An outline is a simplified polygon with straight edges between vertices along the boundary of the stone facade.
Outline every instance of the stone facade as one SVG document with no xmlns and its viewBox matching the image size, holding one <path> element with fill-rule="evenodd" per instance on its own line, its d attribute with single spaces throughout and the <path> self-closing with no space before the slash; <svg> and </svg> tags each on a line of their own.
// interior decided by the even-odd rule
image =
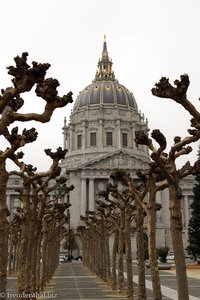
<svg viewBox="0 0 200 300">
<path fill-rule="evenodd" d="M 148 125 L 147 121 L 138 109 L 135 99 L 131 93 L 115 79 L 112 69 L 112 63 L 108 55 L 106 41 L 104 41 L 102 56 L 98 64 L 98 69 L 94 81 L 79 94 L 76 100 L 68 125 L 65 120 L 63 129 L 64 141 L 64 148 L 68 148 L 68 152 L 61 164 L 63 173 L 69 173 L 69 184 L 73 184 L 76 188 L 70 193 L 71 209 L 71 226 L 75 227 L 80 224 L 80 215 L 84 215 L 87 210 L 95 211 L 95 201 L 99 198 L 98 192 L 104 189 L 109 179 L 111 173 L 116 167 L 127 171 L 131 174 L 132 178 L 136 178 L 136 169 L 146 170 L 150 161 L 148 151 L 145 146 L 136 146 L 134 139 L 136 130 L 143 130 L 148 133 Z M 157 193 L 157 202 L 162 204 L 162 210 L 157 213 L 157 223 L 156 227 L 157 237 L 157 247 L 167 245 L 171 248 L 170 224 L 168 194 L 168 189 Z M 192 190 L 194 182 L 194 178 L 190 176 L 181 181 L 183 193 L 182 210 L 184 230 L 183 235 L 185 246 L 187 245 L 187 228 L 190 215 L 189 205 L 192 200 Z M 118 99 L 117 94 L 119 90 L 123 91 L 124 98 Z M 112 90 L 112 94 L 106 94 L 105 87 Z M 135 233 L 133 229 L 133 244 L 135 239 Z M 95 94 L 96 90 L 101 93 L 99 95 Z M 126 101 L 131 96 L 133 100 Z M 105 73 L 101 72 L 105 69 Z"/>
</svg>

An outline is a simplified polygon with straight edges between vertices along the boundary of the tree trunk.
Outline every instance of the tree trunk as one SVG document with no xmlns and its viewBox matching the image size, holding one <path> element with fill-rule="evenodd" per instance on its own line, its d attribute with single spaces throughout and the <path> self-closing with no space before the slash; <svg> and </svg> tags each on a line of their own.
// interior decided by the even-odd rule
<svg viewBox="0 0 200 300">
<path fill-rule="evenodd" d="M 41 291 L 43 291 L 46 283 L 47 281 L 47 259 L 48 261 L 47 252 L 47 230 L 44 225 L 43 233 L 42 248 L 42 267 L 41 282 L 40 287 L 41 285 Z"/>
<path fill-rule="evenodd" d="M 105 271 L 104 266 L 105 249 L 104 246 L 105 244 L 103 240 L 103 233 L 102 226 L 100 226 L 99 237 L 99 272 L 100 276 L 99 277 L 103 279 L 105 279 L 104 272 Z"/>
<path fill-rule="evenodd" d="M 137 210 L 136 222 L 137 234 L 137 245 L 138 265 L 138 300 L 146 300 L 146 293 L 145 274 L 145 266 L 144 247 L 144 237 L 143 232 L 144 214 L 143 209 L 141 209 L 138 205 Z"/>
<path fill-rule="evenodd" d="M 21 241 L 22 240 L 18 239 L 16 253 L 15 269 L 15 272 L 18 272 L 19 270 L 19 261 L 20 256 L 19 252 L 20 254 Z"/>
<path fill-rule="evenodd" d="M 188 284 L 186 271 L 185 258 L 185 254 L 182 237 L 182 232 L 183 226 L 182 226 L 181 203 L 181 198 L 182 194 L 181 193 L 180 188 L 177 188 L 178 185 L 170 182 L 169 187 L 169 198 L 170 212 L 171 228 L 171 232 L 173 248 L 175 260 L 176 274 L 177 286 L 178 296 L 178 300 L 189 300 Z"/>
<path fill-rule="evenodd" d="M 31 266 L 32 259 L 34 239 L 34 222 L 32 214 L 32 212 L 30 212 L 30 218 L 29 223 L 30 221 L 29 228 L 28 238 L 27 253 L 26 264 L 26 268 L 25 275 L 26 273 L 25 282 L 25 291 L 28 293 L 30 293 L 31 287 L 31 283 L 30 285 L 32 270 L 32 264 Z"/>
<path fill-rule="evenodd" d="M 42 235 L 40 231 L 38 231 L 37 249 L 37 253 L 36 270 L 36 291 L 38 292 L 40 291 L 41 281 L 41 247 L 42 239 Z"/>
<path fill-rule="evenodd" d="M 148 242 L 149 260 L 151 271 L 153 294 L 154 300 L 161 300 L 162 298 L 161 288 L 160 281 L 157 258 L 156 243 L 156 234 L 155 230 L 156 224 L 156 188 L 154 182 L 153 183 L 151 178 L 151 186 L 149 192 L 149 204 L 147 205 L 147 209 L 148 229 Z"/>
<path fill-rule="evenodd" d="M 162 298 L 160 282 L 160 278 L 159 274 L 157 258 L 156 244 L 155 233 L 155 212 L 151 210 L 151 212 L 149 212 L 148 221 L 148 245 L 149 257 L 149 261 L 151 272 L 152 281 L 153 293 L 154 300 L 161 300 Z"/>
<path fill-rule="evenodd" d="M 97 255 L 98 251 L 97 253 L 98 245 L 97 238 L 94 236 L 92 240 L 93 249 L 94 253 L 92 268 L 92 270 L 95 274 L 97 270 Z"/>
<path fill-rule="evenodd" d="M 30 291 L 35 293 L 36 291 L 36 281 L 37 263 L 37 257 L 38 253 L 37 250 L 38 238 L 37 231 L 37 226 L 35 223 L 35 227 L 33 233 L 33 238 L 34 236 L 32 247 L 31 264 L 31 271 L 30 286 Z M 35 222 L 37 221 L 36 219 Z"/>
<path fill-rule="evenodd" d="M 114 236 L 114 240 L 112 252 L 112 269 L 111 282 L 111 286 L 112 290 L 116 290 L 117 285 L 116 274 L 116 269 L 117 253 L 118 240 L 119 236 L 118 229 L 115 229 Z"/>
<path fill-rule="evenodd" d="M 31 208 L 32 208 L 31 214 L 30 225 L 29 235 L 28 246 L 28 251 L 27 256 L 28 258 L 26 268 L 27 269 L 26 274 L 27 274 L 26 279 L 26 291 L 32 292 L 36 293 L 36 271 L 37 251 L 37 231 L 36 233 L 37 227 L 37 218 L 38 220 L 37 212 L 37 208 L 38 200 L 37 195 L 34 190 L 32 193 L 32 204 Z"/>
<path fill-rule="evenodd" d="M 18 285 L 18 293 L 21 294 L 25 291 L 26 275 L 27 252 L 28 250 L 29 229 L 30 225 L 30 183 L 28 182 L 24 182 L 24 184 L 22 196 L 24 215 L 24 217 L 22 225 L 22 233 L 20 246 L 19 255 L 19 266 Z"/>
<path fill-rule="evenodd" d="M 124 272 L 123 261 L 123 257 L 124 239 L 124 234 L 120 224 L 119 232 L 118 255 L 118 289 L 120 294 L 123 294 L 124 292 L 124 275 L 123 270 Z"/>
<path fill-rule="evenodd" d="M 106 230 L 105 221 L 103 218 L 100 226 L 100 234 L 102 242 L 102 277 L 104 281 L 107 281 L 107 260 L 106 260 L 107 258 L 106 253 L 107 255 L 106 250 Z"/>
<path fill-rule="evenodd" d="M 15 244 L 14 244 L 13 259 L 13 263 L 11 272 L 15 274 L 17 269 L 17 256 L 18 252 L 17 251 L 19 242 L 17 239 Z"/>
<path fill-rule="evenodd" d="M 132 264 L 132 260 L 131 241 L 131 216 L 132 212 L 130 207 L 127 203 L 125 210 L 126 208 L 125 226 L 125 237 L 126 255 L 127 274 L 127 299 L 132 300 L 134 299 L 133 292 L 134 292 L 133 287 L 133 279 Z"/>
<path fill-rule="evenodd" d="M 98 247 L 99 249 L 98 244 L 98 239 L 95 235 L 93 243 L 94 247 L 94 251 L 95 255 L 94 260 L 95 268 L 94 270 L 97 275 L 98 273 L 98 264 L 99 266 L 98 261 Z"/>
<path fill-rule="evenodd" d="M 12 238 L 10 240 L 9 252 L 8 261 L 8 274 L 10 275 L 12 274 L 13 264 L 13 260 L 14 256 L 13 254 L 14 246 Z"/>
<path fill-rule="evenodd" d="M 109 243 L 109 239 L 108 230 L 105 231 L 107 231 L 106 234 L 106 238 L 105 242 L 106 242 L 105 248 L 106 254 L 106 260 L 107 276 L 107 282 L 108 280 L 110 284 L 111 271 L 110 268 L 111 268 L 110 261 L 110 252 Z"/>
<path fill-rule="evenodd" d="M 38 220 L 37 221 L 36 232 L 37 240 L 36 238 L 37 247 L 37 251 L 36 270 L 36 290 L 37 292 L 40 291 L 41 287 L 41 280 L 42 272 L 41 263 L 42 255 L 41 251 L 42 245 L 42 239 L 44 235 L 43 235 L 42 231 L 45 209 L 45 204 L 47 195 L 44 192 L 43 194 L 39 200 Z"/>
<path fill-rule="evenodd" d="M 0 158 L 0 175 L 1 173 L 0 180 L 0 291 L 2 296 L 1 299 L 6 299 L 6 291 L 7 271 L 8 250 L 8 225 L 7 218 L 8 210 L 6 200 L 6 187 L 8 179 L 8 174 L 5 167 L 5 160 L 4 158 Z"/>
</svg>

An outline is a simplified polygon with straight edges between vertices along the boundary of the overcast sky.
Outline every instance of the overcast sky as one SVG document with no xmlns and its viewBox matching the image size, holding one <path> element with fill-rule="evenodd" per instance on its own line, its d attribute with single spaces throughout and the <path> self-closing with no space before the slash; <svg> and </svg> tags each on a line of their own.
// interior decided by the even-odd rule
<svg viewBox="0 0 200 300">
<path fill-rule="evenodd" d="M 188 97 L 199 111 L 200 83 L 200 0 L 84 0 L 7 0 L 0 3 L 0 44 L 0 89 L 11 85 L 11 78 L 7 73 L 6 67 L 14 63 L 13 58 L 26 50 L 29 54 L 28 61 L 47 62 L 52 65 L 46 76 L 56 78 L 60 81 L 59 92 L 61 96 L 72 90 L 74 101 L 79 92 L 92 82 L 96 72 L 98 60 L 101 55 L 104 34 L 106 34 L 109 55 L 113 61 L 113 69 L 117 79 L 133 93 L 136 99 L 139 109 L 148 119 L 150 130 L 158 128 L 166 135 L 169 146 L 172 144 L 174 135 L 185 136 L 189 127 L 190 116 L 184 109 L 171 100 L 155 98 L 151 93 L 151 89 L 161 76 L 166 76 L 172 82 L 186 72 L 190 78 L 190 86 L 188 92 Z M 45 148 L 55 149 L 63 145 L 62 128 L 65 115 L 68 120 L 73 104 L 61 109 L 57 109 L 49 123 L 44 125 L 27 123 L 22 126 L 28 128 L 35 126 L 39 133 L 38 140 L 22 149 L 25 154 L 24 161 L 38 167 L 38 171 L 49 169 L 50 161 L 43 152 Z M 26 112 L 39 111 L 44 103 L 32 94 L 23 96 L 26 103 Z M 198 144 L 196 144 L 192 153 L 187 158 L 193 163 L 196 159 Z M 2 140 L 0 149 L 4 149 L 4 144 Z M 8 167 L 13 168 L 9 163 Z"/>
</svg>

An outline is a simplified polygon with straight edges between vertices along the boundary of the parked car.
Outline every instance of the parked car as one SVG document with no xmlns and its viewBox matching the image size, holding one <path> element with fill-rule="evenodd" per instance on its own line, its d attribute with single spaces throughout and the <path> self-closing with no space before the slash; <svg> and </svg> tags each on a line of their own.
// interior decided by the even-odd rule
<svg viewBox="0 0 200 300">
<path fill-rule="evenodd" d="M 59 259 L 60 264 L 61 263 L 66 262 L 66 260 L 64 256 L 60 256 Z"/>
<path fill-rule="evenodd" d="M 68 261 L 67 260 L 67 255 L 65 254 L 60 254 L 59 257 L 59 261 L 60 263 Z"/>
<path fill-rule="evenodd" d="M 168 259 L 166 260 L 174 260 L 174 253 L 173 252 L 169 252 L 166 258 Z"/>
</svg>

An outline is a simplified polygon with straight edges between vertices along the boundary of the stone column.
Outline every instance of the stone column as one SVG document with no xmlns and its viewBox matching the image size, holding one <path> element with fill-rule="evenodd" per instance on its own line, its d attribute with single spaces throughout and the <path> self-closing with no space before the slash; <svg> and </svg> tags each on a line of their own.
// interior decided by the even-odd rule
<svg viewBox="0 0 200 300">
<path fill-rule="evenodd" d="M 68 146 L 69 150 L 68 148 L 68 151 L 71 152 L 73 151 L 74 143 L 74 129 L 71 125 L 70 128 L 70 142 Z"/>
<path fill-rule="evenodd" d="M 82 128 L 83 132 L 82 137 L 82 147 L 83 155 L 85 153 L 86 141 L 86 125 L 84 120 L 82 123 Z"/>
<path fill-rule="evenodd" d="M 103 123 L 102 125 L 102 120 L 99 120 L 99 124 L 98 137 L 98 148 L 101 149 L 103 148 L 103 125 L 102 127 Z"/>
<path fill-rule="evenodd" d="M 86 206 L 86 179 L 81 179 L 81 215 L 85 216 Z"/>
<path fill-rule="evenodd" d="M 95 202 L 94 187 L 94 180 L 95 179 L 91 178 L 89 180 L 89 211 L 94 211 L 95 209 Z"/>
<path fill-rule="evenodd" d="M 6 203 L 7 201 L 7 206 L 10 213 L 10 216 L 8 217 L 9 221 L 11 221 L 12 215 L 13 213 L 11 209 L 12 208 L 14 207 L 11 207 L 11 194 L 8 194 L 7 196 Z"/>
<path fill-rule="evenodd" d="M 185 219 L 184 220 L 184 224 L 186 228 L 186 230 L 187 230 L 189 219 L 189 212 L 188 208 L 189 210 L 188 203 L 188 195 L 184 195 L 184 202 L 183 200 L 184 204 L 183 202 L 184 215 Z"/>
<path fill-rule="evenodd" d="M 62 129 L 63 129 L 63 149 L 67 149 L 67 131 L 66 120 L 66 116 L 64 119 L 64 125 Z"/>
<path fill-rule="evenodd" d="M 183 195 L 183 207 L 182 205 L 184 220 L 182 221 L 183 223 L 183 234 L 184 232 L 183 239 L 184 247 L 186 247 L 188 243 L 188 230 L 189 216 L 188 197 L 187 193 L 186 195 Z"/>
<path fill-rule="evenodd" d="M 7 201 L 6 199 L 7 203 L 7 205 L 9 212 L 11 209 L 11 196 L 9 193 L 7 196 Z"/>
<path fill-rule="evenodd" d="M 120 120 L 117 120 L 117 129 L 116 133 L 117 139 L 117 149 L 120 149 L 121 147 L 121 135 L 120 124 Z"/>
<path fill-rule="evenodd" d="M 134 149 L 136 149 L 135 138 L 135 124 L 133 124 L 132 127 L 132 132 L 131 143 L 131 147 Z"/>
<path fill-rule="evenodd" d="M 158 224 L 162 223 L 162 217 L 161 210 L 160 210 L 156 212 L 156 223 L 160 223 Z M 156 194 L 156 202 L 160 204 L 161 204 L 162 199 L 161 198 L 161 191 L 158 191 Z"/>
</svg>

